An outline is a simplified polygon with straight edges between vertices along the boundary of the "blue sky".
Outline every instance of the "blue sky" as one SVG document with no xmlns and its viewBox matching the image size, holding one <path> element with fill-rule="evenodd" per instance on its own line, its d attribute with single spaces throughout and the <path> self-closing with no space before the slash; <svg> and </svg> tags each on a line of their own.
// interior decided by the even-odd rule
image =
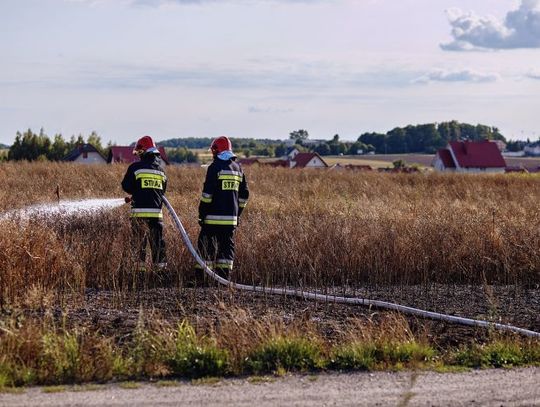
<svg viewBox="0 0 540 407">
<path fill-rule="evenodd" d="M 495 125 L 509 138 L 540 137 L 540 0 L 115 0 L 1 0 L 0 11 L 0 142 L 10 144 L 17 130 L 45 128 L 47 134 L 87 134 L 95 129 L 104 139 L 127 144 L 143 134 L 151 134 L 158 140 L 175 137 L 211 137 L 223 134 L 237 137 L 286 138 L 290 131 L 305 127 L 313 138 L 329 138 L 338 133 L 342 138 L 352 140 L 365 131 L 385 131 L 408 124 L 453 120 Z"/>
</svg>

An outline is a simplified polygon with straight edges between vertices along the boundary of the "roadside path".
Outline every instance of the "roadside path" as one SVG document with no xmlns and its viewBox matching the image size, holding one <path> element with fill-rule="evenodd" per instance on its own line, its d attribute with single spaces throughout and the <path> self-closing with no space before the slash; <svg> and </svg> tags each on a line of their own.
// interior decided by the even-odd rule
<svg viewBox="0 0 540 407">
<path fill-rule="evenodd" d="M 455 374 L 441 374 L 430 372 L 327 374 L 308 376 L 295 375 L 283 378 L 227 379 L 213 384 L 203 381 L 198 384 L 179 382 L 174 386 L 161 387 L 151 383 L 142 383 L 137 389 L 126 389 L 116 385 L 107 385 L 93 391 L 70 391 L 69 385 L 66 391 L 58 393 L 44 393 L 41 388 L 30 388 L 22 394 L 0 394 L 0 406 L 191 406 L 328 406 L 513 406 L 540 406 L 540 367 L 509 370 L 486 370 Z"/>
</svg>

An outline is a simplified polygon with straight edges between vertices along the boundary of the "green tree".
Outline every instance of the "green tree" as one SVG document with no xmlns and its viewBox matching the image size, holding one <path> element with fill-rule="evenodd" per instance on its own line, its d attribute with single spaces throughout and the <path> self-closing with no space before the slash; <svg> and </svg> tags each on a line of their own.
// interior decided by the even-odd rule
<svg viewBox="0 0 540 407">
<path fill-rule="evenodd" d="M 302 142 L 308 139 L 309 135 L 308 131 L 303 129 L 298 129 L 300 130 L 292 131 L 290 134 L 290 139 L 295 140 L 297 144 L 302 144 Z"/>
</svg>

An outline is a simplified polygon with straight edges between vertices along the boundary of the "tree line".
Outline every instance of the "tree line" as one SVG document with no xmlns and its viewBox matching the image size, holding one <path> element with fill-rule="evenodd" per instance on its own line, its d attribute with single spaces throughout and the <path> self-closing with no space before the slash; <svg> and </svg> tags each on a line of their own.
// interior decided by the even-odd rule
<svg viewBox="0 0 540 407">
<path fill-rule="evenodd" d="M 42 128 L 39 133 L 35 133 L 30 129 L 22 133 L 17 131 L 14 143 L 10 148 L 7 159 L 17 161 L 21 160 L 34 161 L 60 161 L 65 157 L 78 145 L 87 143 L 91 144 L 101 153 L 106 156 L 111 145 L 110 142 L 105 148 L 102 144 L 101 138 L 96 132 L 92 132 L 87 138 L 80 134 L 77 136 L 73 135 L 69 140 L 65 140 L 62 134 L 55 134 L 52 141 Z"/>
<path fill-rule="evenodd" d="M 0 154 L 0 161 L 6 160 L 15 161 L 25 160 L 28 161 L 61 161 L 76 147 L 83 144 L 90 144 L 98 150 L 105 158 L 108 156 L 110 148 L 116 144 L 110 142 L 104 147 L 100 136 L 94 131 L 85 138 L 81 133 L 77 136 L 73 135 L 68 141 L 60 134 L 56 134 L 51 138 L 45 133 L 44 129 L 40 129 L 39 133 L 35 133 L 30 129 L 22 133 L 17 131 L 14 142 L 7 153 Z M 167 154 L 170 162 L 179 163 L 189 162 L 187 163 L 198 162 L 198 158 L 197 154 L 184 147 L 167 149 Z"/>
<path fill-rule="evenodd" d="M 304 129 L 292 131 L 289 137 L 300 151 L 312 151 L 324 156 L 329 155 L 355 155 L 375 152 L 379 154 L 433 153 L 447 145 L 450 140 L 469 140 L 473 141 L 485 139 L 507 141 L 497 128 L 480 124 L 474 125 L 451 121 L 450 122 L 423 124 L 395 128 L 385 133 L 372 132 L 361 134 L 356 141 L 343 141 L 337 133 L 331 140 L 310 140 L 308 131 Z M 7 157 L 0 155 L 0 159 L 33 161 L 38 160 L 60 161 L 78 145 L 86 143 L 91 144 L 106 157 L 113 142 L 103 146 L 101 138 L 96 132 L 92 132 L 86 139 L 83 135 L 73 136 L 67 141 L 61 134 L 55 134 L 52 139 L 47 136 L 42 128 L 37 134 L 30 129 L 25 132 L 17 132 L 14 143 L 9 149 Z M 285 155 L 291 144 L 281 140 L 246 138 L 231 138 L 234 151 L 245 156 L 281 157 Z M 207 149 L 213 139 L 189 137 L 170 139 L 159 142 L 159 145 L 165 147 L 170 161 L 180 163 L 198 162 L 198 155 L 191 149 Z M 522 148 L 522 142 L 509 142 L 509 149 Z"/>
</svg>

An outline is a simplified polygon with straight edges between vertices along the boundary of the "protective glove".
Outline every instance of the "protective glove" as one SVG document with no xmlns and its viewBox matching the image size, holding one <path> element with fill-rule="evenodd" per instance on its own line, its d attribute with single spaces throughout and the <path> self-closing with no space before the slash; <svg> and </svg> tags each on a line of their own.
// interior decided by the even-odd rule
<svg viewBox="0 0 540 407">
<path fill-rule="evenodd" d="M 132 197 L 130 196 L 126 196 L 124 199 L 125 203 L 129 203 L 128 204 L 132 202 Z"/>
</svg>

